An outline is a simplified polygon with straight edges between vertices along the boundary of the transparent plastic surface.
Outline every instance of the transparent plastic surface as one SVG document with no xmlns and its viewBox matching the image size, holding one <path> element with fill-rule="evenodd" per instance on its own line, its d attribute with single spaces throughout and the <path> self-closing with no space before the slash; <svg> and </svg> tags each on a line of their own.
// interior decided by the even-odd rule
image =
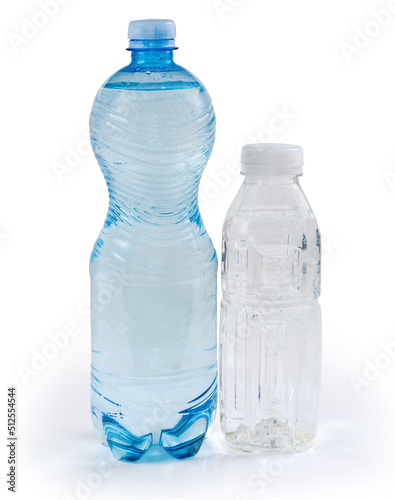
<svg viewBox="0 0 395 500">
<path fill-rule="evenodd" d="M 223 299 L 221 305 L 220 340 L 220 404 L 222 429 L 231 448 L 241 452 L 278 451 L 297 451 L 313 446 L 316 437 L 321 371 L 321 315 L 318 300 L 320 293 L 320 233 L 313 213 L 300 187 L 297 176 L 247 176 L 228 212 L 223 226 L 222 277 Z"/>
<path fill-rule="evenodd" d="M 92 146 L 109 189 L 109 210 L 102 230 L 94 246 L 90 261 L 92 322 L 92 353 L 91 396 L 92 416 L 96 433 L 103 444 L 108 444 L 116 458 L 129 461 L 139 460 L 152 446 L 160 446 L 176 458 L 187 458 L 198 451 L 214 418 L 217 393 L 216 332 L 216 284 L 217 262 L 215 250 L 203 224 L 197 202 L 198 184 L 214 143 L 215 116 L 209 95 L 201 83 L 190 73 L 173 62 L 173 52 L 169 50 L 132 51 L 132 63 L 113 75 L 99 90 L 93 106 L 90 122 Z"/>
</svg>

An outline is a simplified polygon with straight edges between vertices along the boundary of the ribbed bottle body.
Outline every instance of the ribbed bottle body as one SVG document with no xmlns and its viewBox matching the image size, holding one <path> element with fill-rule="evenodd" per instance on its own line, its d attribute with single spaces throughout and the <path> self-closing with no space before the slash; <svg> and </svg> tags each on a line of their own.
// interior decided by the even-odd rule
<svg viewBox="0 0 395 500">
<path fill-rule="evenodd" d="M 197 203 L 199 181 L 213 145 L 215 129 L 215 119 L 210 97 L 200 82 L 185 70 L 172 63 L 162 67 L 156 63 L 153 67 L 131 65 L 112 76 L 98 92 L 91 114 L 91 129 L 92 145 L 108 186 L 110 201 L 106 221 L 93 249 L 90 265 L 92 312 L 92 413 L 95 429 L 102 442 L 109 445 L 115 456 L 125 460 L 138 460 L 151 446 L 160 445 L 178 459 L 190 456 L 197 452 L 212 421 L 216 405 L 216 284 L 217 262 L 215 250 L 202 222 Z"/>
</svg>

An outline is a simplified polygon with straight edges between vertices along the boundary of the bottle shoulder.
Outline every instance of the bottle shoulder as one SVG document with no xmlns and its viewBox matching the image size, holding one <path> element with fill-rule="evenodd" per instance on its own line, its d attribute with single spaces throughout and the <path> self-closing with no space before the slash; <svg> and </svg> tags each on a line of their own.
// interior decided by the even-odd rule
<svg viewBox="0 0 395 500">
<path fill-rule="evenodd" d="M 207 90 L 201 81 L 192 73 L 183 67 L 173 62 L 160 65 L 161 64 L 150 65 L 148 64 L 140 65 L 132 63 L 120 69 L 111 75 L 103 84 L 100 88 L 98 94 L 103 89 L 132 90 L 172 90 L 197 89 L 211 100 Z"/>
<path fill-rule="evenodd" d="M 155 71 L 145 66 L 140 68 L 130 64 L 116 72 L 105 81 L 96 94 L 93 104 L 90 117 L 90 124 L 91 132 L 110 130 L 116 127 L 123 128 L 137 122 L 136 133 L 154 136 L 158 144 L 157 134 L 172 133 L 174 127 L 178 127 L 185 132 L 187 138 L 193 138 L 202 132 L 209 135 L 209 141 L 213 142 L 215 131 L 215 115 L 210 95 L 200 81 L 190 72 L 174 63 L 165 68 L 154 67 Z M 184 142 L 188 142 L 186 138 L 182 138 Z"/>
<path fill-rule="evenodd" d="M 298 185 L 270 185 L 257 183 L 252 185 L 247 182 L 242 185 L 226 216 L 223 228 L 222 249 L 222 286 L 224 295 L 234 295 L 240 298 L 244 296 L 248 300 L 271 300 L 280 292 L 281 300 L 302 299 L 310 298 L 317 299 L 320 294 L 321 239 L 317 222 L 304 194 Z"/>
<path fill-rule="evenodd" d="M 308 223 L 315 226 L 318 230 L 318 225 L 312 209 L 302 189 L 298 183 L 278 184 L 256 183 L 243 182 L 226 215 L 223 227 L 224 232 L 239 221 L 254 221 L 256 224 L 264 226 L 266 222 L 272 224 L 275 220 L 280 224 L 287 224 L 290 220 L 295 225 Z"/>
</svg>

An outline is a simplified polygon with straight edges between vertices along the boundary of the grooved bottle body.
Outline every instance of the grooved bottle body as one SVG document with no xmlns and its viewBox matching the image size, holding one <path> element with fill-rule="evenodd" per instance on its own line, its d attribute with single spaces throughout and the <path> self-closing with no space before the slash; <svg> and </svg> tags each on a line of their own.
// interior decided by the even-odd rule
<svg viewBox="0 0 395 500">
<path fill-rule="evenodd" d="M 272 451 L 295 451 L 310 447 L 316 439 L 321 367 L 321 315 L 318 300 L 320 293 L 320 234 L 315 218 L 300 187 L 296 176 L 272 177 L 247 176 L 227 214 L 223 227 L 221 324 L 220 329 L 220 390 L 221 424 L 230 448 L 243 452 Z"/>
<path fill-rule="evenodd" d="M 90 263 L 92 314 L 92 361 L 91 394 L 92 416 L 96 433 L 101 441 L 109 445 L 115 457 L 130 461 L 138 460 L 151 446 L 159 445 L 176 458 L 192 456 L 198 451 L 215 414 L 217 374 L 216 361 L 216 283 L 217 261 L 215 251 L 201 219 L 197 203 L 198 184 L 214 143 L 215 119 L 210 97 L 200 82 L 192 74 L 173 63 L 171 50 L 133 51 L 132 63 L 113 75 L 97 93 L 90 120 L 92 146 L 108 186 L 110 201 L 106 221 L 93 249 Z"/>
</svg>

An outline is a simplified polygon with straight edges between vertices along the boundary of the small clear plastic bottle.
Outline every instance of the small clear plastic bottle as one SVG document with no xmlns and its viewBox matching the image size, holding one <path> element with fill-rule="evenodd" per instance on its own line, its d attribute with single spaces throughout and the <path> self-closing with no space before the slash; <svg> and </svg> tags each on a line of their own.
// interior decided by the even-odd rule
<svg viewBox="0 0 395 500">
<path fill-rule="evenodd" d="M 321 375 L 321 314 L 318 299 L 320 295 L 320 233 L 315 217 L 299 184 L 303 163 L 303 151 L 301 147 L 284 144 L 253 144 L 242 147 L 241 173 L 246 177 L 226 216 L 223 228 L 222 271 L 222 292 L 220 338 L 220 407 L 222 428 L 231 449 L 243 452 L 276 451 L 294 451 L 306 449 L 314 444 L 316 437 Z"/>
</svg>

